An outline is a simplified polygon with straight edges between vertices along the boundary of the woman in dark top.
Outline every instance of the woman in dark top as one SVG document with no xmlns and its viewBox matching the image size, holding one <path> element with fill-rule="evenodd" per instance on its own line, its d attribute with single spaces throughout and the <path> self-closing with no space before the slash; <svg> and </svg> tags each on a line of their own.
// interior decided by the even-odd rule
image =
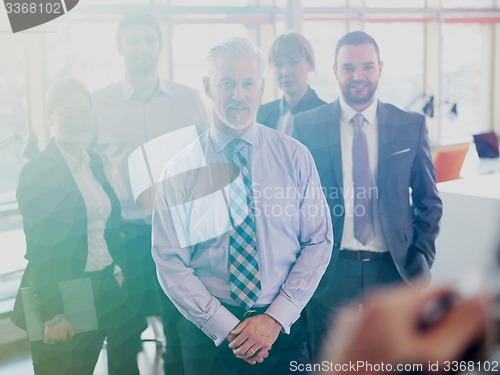
<svg viewBox="0 0 500 375">
<path fill-rule="evenodd" d="M 122 286 L 123 278 L 120 267 L 114 263 L 113 255 L 118 252 L 124 239 L 120 231 L 121 215 L 118 200 L 105 177 L 99 157 L 85 148 L 88 143 L 92 121 L 91 97 L 87 88 L 79 81 L 72 79 L 64 79 L 55 83 L 49 91 L 46 101 L 48 120 L 54 134 L 44 151 L 26 165 L 21 172 L 17 193 L 17 200 L 22 216 L 27 248 L 25 256 L 28 262 L 20 287 L 33 287 L 36 306 L 45 325 L 43 340 L 30 342 L 35 374 L 92 374 L 103 343 L 104 337 L 108 335 L 108 366 L 110 374 L 138 374 L 137 366 L 131 367 L 124 353 L 119 354 L 120 338 L 112 333 L 127 321 L 127 310 L 123 304 L 124 298 Z M 99 329 L 77 334 L 65 316 L 59 282 L 89 277 L 92 285 Z M 26 325 L 21 293 L 18 292 L 13 313 L 13 321 L 23 329 Z"/>
<path fill-rule="evenodd" d="M 257 115 L 257 122 L 281 131 L 289 135 L 292 129 L 292 116 L 298 113 L 312 109 L 326 103 L 317 96 L 314 90 L 309 87 L 308 82 L 309 73 L 315 69 L 315 64 L 314 53 L 311 45 L 307 39 L 299 33 L 293 31 L 281 35 L 276 38 L 270 48 L 268 59 L 269 63 L 272 68 L 279 87 L 284 94 L 282 98 L 260 106 Z"/>
</svg>

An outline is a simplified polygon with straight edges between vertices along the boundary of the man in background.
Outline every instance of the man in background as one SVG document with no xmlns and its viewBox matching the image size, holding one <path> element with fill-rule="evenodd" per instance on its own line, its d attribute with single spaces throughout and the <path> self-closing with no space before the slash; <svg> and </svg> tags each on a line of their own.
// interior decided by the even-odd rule
<svg viewBox="0 0 500 375">
<path fill-rule="evenodd" d="M 339 99 L 329 104 L 294 116 L 293 136 L 308 147 L 315 160 L 331 213 L 334 231 L 334 249 L 329 267 L 308 309 L 310 328 L 312 335 L 312 351 L 317 355 L 332 315 L 339 306 L 363 296 L 374 288 L 395 283 L 412 284 L 415 278 L 423 279 L 424 285 L 430 281 L 430 271 L 435 255 L 435 241 L 443 208 L 436 187 L 435 169 L 432 161 L 430 144 L 424 115 L 407 112 L 378 100 L 375 95 L 383 67 L 376 41 L 363 31 L 354 31 L 343 36 L 337 43 L 333 68 L 342 93 Z"/>
<path fill-rule="evenodd" d="M 132 304 L 138 307 L 137 316 L 162 314 L 163 327 L 166 339 L 166 350 L 164 356 L 165 372 L 169 374 L 183 374 L 182 361 L 177 331 L 178 320 L 182 318 L 170 302 L 159 289 L 151 256 L 151 212 L 137 205 L 133 196 L 129 172 L 128 159 L 131 152 L 151 140 L 178 129 L 195 125 L 200 133 L 207 128 L 207 117 L 199 96 L 195 90 L 182 85 L 160 79 L 157 70 L 158 60 L 162 46 L 162 34 L 159 24 L 152 15 L 142 14 L 131 14 L 120 19 L 116 35 L 117 49 L 123 57 L 125 65 L 125 76 L 123 80 L 101 89 L 93 94 L 98 123 L 95 149 L 103 157 L 105 172 L 122 204 L 122 214 L 126 222 L 126 231 L 129 238 L 123 258 L 125 273 L 129 281 L 128 288 Z M 137 346 L 140 342 L 140 332 L 134 332 L 134 338 L 125 340 Z"/>
</svg>

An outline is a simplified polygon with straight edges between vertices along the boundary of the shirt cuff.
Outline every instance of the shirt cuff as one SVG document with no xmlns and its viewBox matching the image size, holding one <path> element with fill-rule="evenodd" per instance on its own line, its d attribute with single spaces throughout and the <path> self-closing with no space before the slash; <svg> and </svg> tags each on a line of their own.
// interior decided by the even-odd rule
<svg viewBox="0 0 500 375">
<path fill-rule="evenodd" d="M 265 313 L 275 319 L 282 327 L 282 331 L 289 335 L 292 324 L 296 322 L 300 316 L 300 310 L 298 310 L 296 306 L 283 296 L 280 293 L 266 311 Z"/>
<path fill-rule="evenodd" d="M 213 340 L 216 346 L 219 346 L 226 338 L 229 334 L 240 322 L 232 313 L 223 306 L 221 306 L 210 319 L 205 323 L 201 329 L 207 336 Z"/>
</svg>

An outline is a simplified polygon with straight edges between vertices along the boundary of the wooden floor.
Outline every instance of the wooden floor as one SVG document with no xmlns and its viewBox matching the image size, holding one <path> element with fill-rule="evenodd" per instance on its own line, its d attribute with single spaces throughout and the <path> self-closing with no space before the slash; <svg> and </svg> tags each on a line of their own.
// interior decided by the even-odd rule
<svg viewBox="0 0 500 375">
<path fill-rule="evenodd" d="M 33 371 L 28 342 L 18 342 L 0 348 L 0 375 L 33 375 Z M 163 366 L 163 362 L 161 354 L 161 347 L 157 347 L 156 342 L 143 342 L 143 350 L 138 357 L 138 362 L 141 375 L 164 375 Z M 106 353 L 104 348 L 100 356 L 93 375 L 107 375 Z M 152 332 L 149 328 L 142 335 L 143 339 L 151 338 L 154 336 Z"/>
</svg>

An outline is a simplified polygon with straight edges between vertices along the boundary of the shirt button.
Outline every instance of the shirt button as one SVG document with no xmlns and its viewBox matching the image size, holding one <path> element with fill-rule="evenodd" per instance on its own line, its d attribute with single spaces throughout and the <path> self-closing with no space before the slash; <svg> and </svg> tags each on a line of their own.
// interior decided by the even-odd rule
<svg viewBox="0 0 500 375">
<path fill-rule="evenodd" d="M 214 334 L 212 334 L 211 337 L 213 340 L 217 340 L 217 336 Z"/>
</svg>

